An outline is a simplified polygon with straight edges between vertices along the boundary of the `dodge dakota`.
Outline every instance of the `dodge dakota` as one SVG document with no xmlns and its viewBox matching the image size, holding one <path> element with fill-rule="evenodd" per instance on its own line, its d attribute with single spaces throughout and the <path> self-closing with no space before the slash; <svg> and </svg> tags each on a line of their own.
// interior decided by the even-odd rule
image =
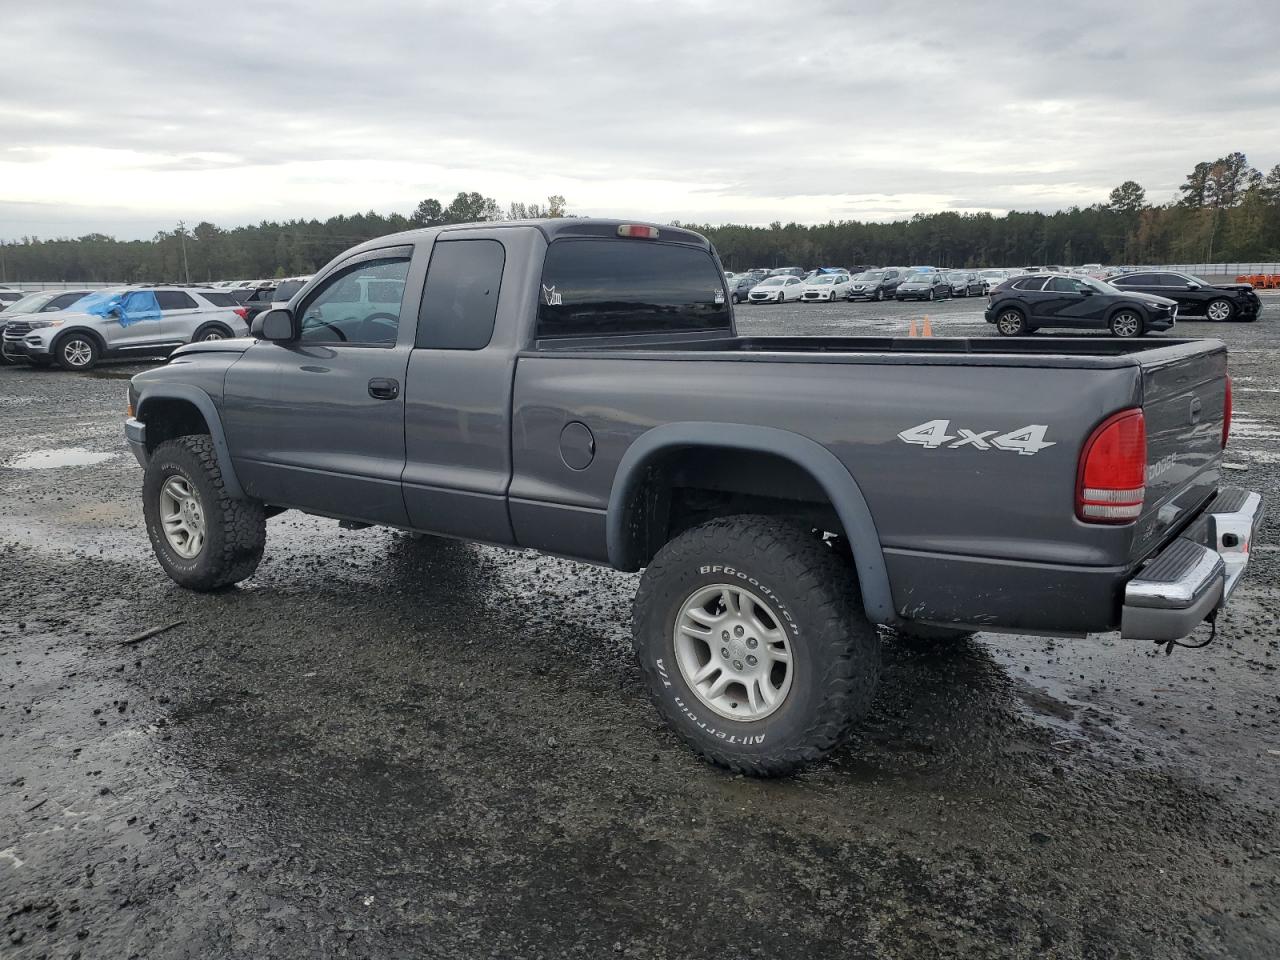
<svg viewBox="0 0 1280 960">
<path fill-rule="evenodd" d="M 1223 343 L 1178 339 L 740 337 L 717 253 L 703 236 L 675 227 L 588 218 L 434 227 L 367 241 L 330 262 L 283 307 L 259 314 L 248 337 L 182 346 L 165 365 L 132 378 L 126 436 L 144 469 L 143 512 L 156 558 L 173 581 L 195 590 L 223 589 L 252 575 L 264 551 L 267 518 L 283 509 L 557 555 L 642 574 L 633 609 L 633 644 L 657 710 L 707 760 L 750 775 L 783 775 L 831 751 L 868 709 L 877 685 L 882 631 L 953 639 L 979 630 L 1069 636 L 1115 630 L 1134 641 L 1178 642 L 1216 614 L 1240 581 L 1263 510 L 1259 494 L 1221 482 L 1232 404 Z"/>
</svg>

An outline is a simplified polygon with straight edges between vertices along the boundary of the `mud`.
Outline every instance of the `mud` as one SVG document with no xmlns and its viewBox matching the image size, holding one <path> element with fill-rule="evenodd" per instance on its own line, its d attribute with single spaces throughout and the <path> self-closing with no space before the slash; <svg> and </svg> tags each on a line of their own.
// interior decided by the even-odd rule
<svg viewBox="0 0 1280 960">
<path fill-rule="evenodd" d="M 633 577 L 559 560 L 377 530 L 341 531 L 334 522 L 285 513 L 269 522 L 268 554 L 257 576 L 223 595 L 194 595 L 169 583 L 152 559 L 137 505 L 141 474 L 122 442 L 123 377 L 141 366 L 110 365 L 100 377 L 0 367 L 0 771 L 0 953 L 17 957 L 849 957 L 1272 958 L 1280 954 L 1280 718 L 1277 523 L 1269 519 L 1249 575 L 1206 650 L 1164 653 L 1106 636 L 1069 640 L 985 634 L 954 649 L 885 643 L 885 682 L 870 721 L 831 760 L 792 780 L 762 783 L 726 775 L 697 761 L 659 724 L 644 695 L 627 644 Z M 1237 414 L 1248 427 L 1232 442 L 1233 479 L 1277 500 L 1280 344 L 1272 302 L 1260 324 L 1180 323 L 1179 334 L 1222 336 L 1231 345 Z M 926 311 L 937 333 L 985 333 L 978 300 L 935 307 L 808 305 L 739 308 L 743 332 L 893 332 Z M 114 455 L 97 462 L 18 470 L 14 457 L 67 448 Z M 181 626 L 133 645 L 120 641 L 178 619 Z"/>
</svg>

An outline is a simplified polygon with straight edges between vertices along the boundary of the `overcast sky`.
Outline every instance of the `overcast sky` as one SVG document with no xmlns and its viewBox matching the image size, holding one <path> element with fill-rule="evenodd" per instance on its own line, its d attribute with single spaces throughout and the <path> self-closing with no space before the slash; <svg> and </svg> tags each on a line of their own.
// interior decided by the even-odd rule
<svg viewBox="0 0 1280 960">
<path fill-rule="evenodd" d="M 1097 202 L 1124 179 L 1138 179 L 1153 200 L 1166 201 L 1194 163 L 1239 148 L 1262 170 L 1280 161 L 1280 71 L 1276 27 L 1259 4 L 1156 2 L 843 3 L 802 0 L 707 2 L 539 2 L 332 0 L 203 3 L 0 0 L 0 238 L 104 233 L 143 238 L 182 219 L 223 225 L 368 210 L 409 212 L 421 198 L 477 190 L 506 204 L 564 194 L 572 212 L 715 223 L 899 218 L 918 211 L 1042 209 Z"/>
</svg>

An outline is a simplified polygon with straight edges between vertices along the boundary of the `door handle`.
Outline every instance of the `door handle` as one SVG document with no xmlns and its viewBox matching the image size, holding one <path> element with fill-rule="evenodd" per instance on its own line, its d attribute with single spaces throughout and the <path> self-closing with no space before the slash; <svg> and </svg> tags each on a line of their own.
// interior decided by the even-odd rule
<svg viewBox="0 0 1280 960">
<path fill-rule="evenodd" d="M 368 383 L 368 391 L 370 396 L 376 399 L 396 399 L 399 394 L 399 385 L 397 380 L 390 378 L 373 378 Z"/>
</svg>

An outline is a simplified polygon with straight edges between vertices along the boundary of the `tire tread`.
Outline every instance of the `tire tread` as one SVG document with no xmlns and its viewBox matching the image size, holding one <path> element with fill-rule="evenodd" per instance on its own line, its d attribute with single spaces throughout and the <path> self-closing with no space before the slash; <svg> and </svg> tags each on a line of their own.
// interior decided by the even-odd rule
<svg viewBox="0 0 1280 960">
<path fill-rule="evenodd" d="M 699 756 L 730 771 L 757 777 L 785 776 L 826 756 L 841 743 L 869 708 L 879 679 L 879 634 L 865 617 L 853 568 L 834 550 L 820 542 L 805 524 L 769 516 L 740 515 L 715 519 L 688 531 L 662 548 L 649 567 L 635 598 L 636 623 L 650 600 L 653 585 L 666 567 L 680 563 L 687 553 L 711 549 L 730 553 L 739 545 L 743 555 L 758 551 L 781 559 L 782 566 L 794 571 L 792 607 L 820 613 L 815 620 L 805 620 L 805 629 L 813 644 L 812 657 L 825 668 L 818 685 L 810 722 L 795 745 L 774 754 L 751 759 L 718 750 L 688 734 L 669 709 L 665 697 L 653 697 L 663 718 Z M 650 690 L 661 690 L 662 682 L 637 642 L 638 661 Z"/>
</svg>

